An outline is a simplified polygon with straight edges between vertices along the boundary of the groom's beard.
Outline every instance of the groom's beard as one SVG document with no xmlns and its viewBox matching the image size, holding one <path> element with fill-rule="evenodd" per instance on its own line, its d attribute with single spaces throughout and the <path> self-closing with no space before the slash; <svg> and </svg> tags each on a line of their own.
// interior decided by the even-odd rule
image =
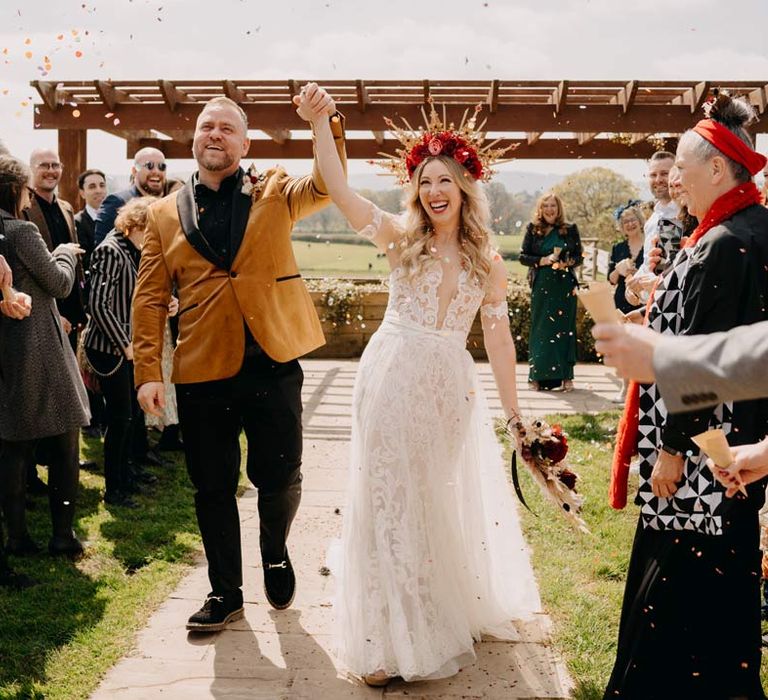
<svg viewBox="0 0 768 700">
<path fill-rule="evenodd" d="M 199 165 L 211 172 L 215 172 L 225 170 L 229 168 L 235 164 L 235 158 L 223 151 L 208 151 L 204 148 L 197 158 Z"/>
</svg>

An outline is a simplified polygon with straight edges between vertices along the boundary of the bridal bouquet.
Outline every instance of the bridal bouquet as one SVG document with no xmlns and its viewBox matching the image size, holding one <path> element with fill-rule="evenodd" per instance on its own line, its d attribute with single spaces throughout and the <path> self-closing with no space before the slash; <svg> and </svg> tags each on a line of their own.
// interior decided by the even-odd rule
<svg viewBox="0 0 768 700">
<path fill-rule="evenodd" d="M 580 516 L 584 498 L 576 491 L 578 475 L 571 470 L 566 460 L 568 449 L 567 437 L 559 425 L 551 426 L 543 420 L 535 419 L 518 424 L 517 446 L 523 461 L 537 483 L 548 498 L 557 505 L 572 525 L 582 532 L 589 533 L 587 526 Z M 516 452 L 512 454 L 512 470 L 513 484 L 518 498 L 525 507 L 530 510 L 523 496 L 518 477 Z"/>
</svg>

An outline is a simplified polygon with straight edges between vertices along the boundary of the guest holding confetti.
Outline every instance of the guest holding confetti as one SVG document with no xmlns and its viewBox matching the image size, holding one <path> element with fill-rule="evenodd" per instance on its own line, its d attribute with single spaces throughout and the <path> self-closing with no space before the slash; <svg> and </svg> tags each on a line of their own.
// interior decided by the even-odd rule
<svg viewBox="0 0 768 700">
<path fill-rule="evenodd" d="M 527 226 L 519 259 L 522 264 L 529 267 L 528 280 L 531 290 L 531 325 L 529 339 L 529 383 L 534 390 L 561 388 L 564 392 L 573 390 L 573 370 L 576 360 L 576 300 L 574 293 L 578 283 L 574 269 L 583 263 L 582 247 L 577 226 L 566 222 L 562 199 L 552 191 L 540 196 L 535 209 L 533 219 Z"/>
</svg>

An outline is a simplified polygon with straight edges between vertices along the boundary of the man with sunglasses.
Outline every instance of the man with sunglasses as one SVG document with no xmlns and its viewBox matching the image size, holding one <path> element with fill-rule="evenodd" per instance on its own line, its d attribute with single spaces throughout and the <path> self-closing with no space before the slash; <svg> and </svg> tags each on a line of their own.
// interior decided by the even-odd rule
<svg viewBox="0 0 768 700">
<path fill-rule="evenodd" d="M 95 231 L 95 244 L 98 245 L 114 227 L 114 223 L 118 210 L 133 198 L 144 196 L 164 196 L 166 181 L 166 166 L 164 154 L 156 148 L 147 147 L 139 150 L 135 155 L 131 173 L 132 182 L 129 188 L 106 197 L 102 203 L 96 216 Z"/>
</svg>

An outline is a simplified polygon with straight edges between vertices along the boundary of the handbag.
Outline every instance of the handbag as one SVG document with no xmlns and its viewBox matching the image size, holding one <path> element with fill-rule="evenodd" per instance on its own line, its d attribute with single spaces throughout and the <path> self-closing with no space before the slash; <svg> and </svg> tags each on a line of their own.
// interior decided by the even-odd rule
<svg viewBox="0 0 768 700">
<path fill-rule="evenodd" d="M 84 376 L 84 380 L 88 383 L 85 375 L 90 375 L 98 380 L 98 378 L 107 378 L 113 376 L 122 366 L 125 359 L 123 355 L 115 356 L 116 364 L 114 367 L 104 368 L 97 369 L 88 355 L 88 349 L 85 345 L 84 341 L 85 333 L 81 333 L 78 342 L 77 356 L 78 364 Z"/>
</svg>

